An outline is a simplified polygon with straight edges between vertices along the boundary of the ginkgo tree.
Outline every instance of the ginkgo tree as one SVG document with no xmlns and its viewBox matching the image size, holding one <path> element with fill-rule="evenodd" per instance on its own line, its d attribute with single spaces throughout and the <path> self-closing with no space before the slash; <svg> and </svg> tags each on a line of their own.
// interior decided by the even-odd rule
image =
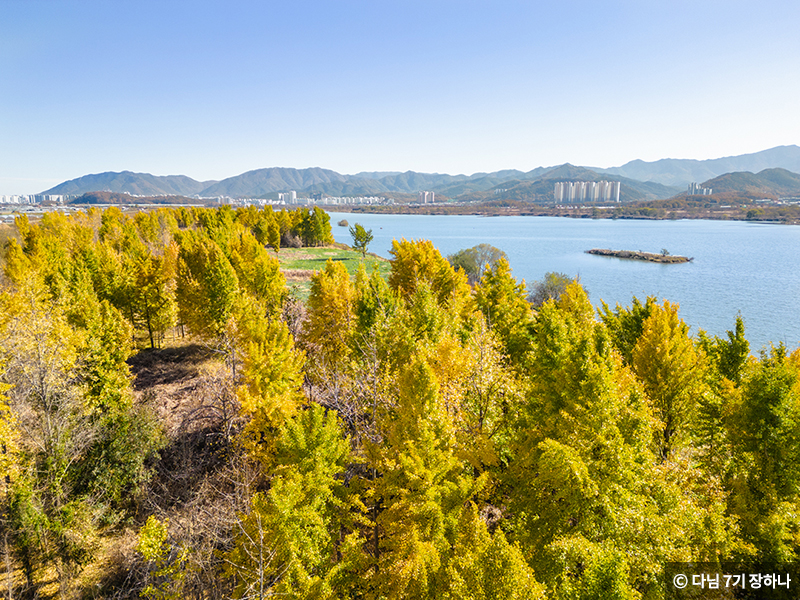
<svg viewBox="0 0 800 600">
<path fill-rule="evenodd" d="M 759 360 L 746 369 L 742 384 L 741 395 L 729 420 L 729 432 L 736 469 L 732 476 L 731 510 L 741 519 L 743 535 L 757 547 L 759 559 L 766 561 L 790 562 L 800 557 L 800 522 L 798 518 L 800 503 L 800 350 L 789 355 L 783 345 L 763 351 Z"/>
<path fill-rule="evenodd" d="M 662 459 L 669 457 L 673 451 L 685 442 L 700 399 L 707 393 L 705 382 L 705 358 L 688 335 L 688 326 L 678 317 L 678 306 L 665 301 L 663 305 L 652 305 L 650 315 L 644 320 L 642 333 L 632 351 L 632 364 L 634 372 L 643 385 L 655 414 L 660 421 L 657 448 Z"/>
<path fill-rule="evenodd" d="M 274 473 L 268 492 L 258 492 L 252 497 L 249 513 L 241 515 L 234 528 L 235 536 L 234 546 L 225 556 L 225 573 L 235 581 L 234 598 L 265 598 L 277 595 L 296 597 L 334 598 L 331 581 L 336 572 L 332 561 L 345 509 L 339 476 L 344 469 L 349 453 L 349 443 L 341 434 L 335 414 L 326 412 L 320 405 L 312 405 L 285 422 L 278 439 Z"/>
<path fill-rule="evenodd" d="M 489 325 L 502 341 L 506 354 L 513 363 L 520 363 L 525 353 L 530 350 L 531 336 L 531 328 L 533 317 L 530 306 L 526 299 L 525 281 L 518 283 L 511 274 L 511 268 L 506 258 L 500 258 L 494 265 L 487 268 L 475 290 L 474 300 Z"/>
<path fill-rule="evenodd" d="M 118 530 L 98 523 L 134 524 L 140 532 L 125 594 L 149 597 L 261 597 L 399 599 L 654 599 L 660 594 L 659 579 L 666 561 L 795 560 L 800 546 L 798 447 L 800 356 L 780 346 L 751 358 L 741 318 L 726 338 L 692 335 L 673 304 L 651 298 L 596 311 L 580 284 L 559 277 L 557 293 L 532 299 L 501 254 L 471 281 L 428 241 L 394 241 L 388 278 L 361 265 L 354 278 L 335 260 L 313 275 L 307 302 L 290 296 L 275 253 L 282 247 L 330 243 L 329 216 L 320 209 L 183 208 L 125 212 L 117 208 L 18 219 L 4 247 L 0 318 L 0 503 L 15 580 L 41 596 L 52 577 L 64 597 L 75 596 L 80 570 L 96 561 Z M 182 490 L 186 503 L 155 496 L 145 487 L 154 464 L 165 477 L 170 466 L 155 453 L 164 442 L 162 430 L 132 390 L 128 359 L 139 347 L 200 342 L 224 360 L 225 405 L 211 427 L 224 448 L 199 467 L 202 483 Z M 179 532 L 201 512 L 216 519 L 203 551 Z"/>
<path fill-rule="evenodd" d="M 724 499 L 716 482 L 687 462 L 672 460 L 668 466 L 659 461 L 654 435 L 659 425 L 642 385 L 621 360 L 604 325 L 595 320 L 593 307 L 579 284 L 571 284 L 557 302 L 547 301 L 539 310 L 533 328 L 535 335 L 527 372 L 530 377 L 526 404 L 521 407 L 515 430 L 514 454 L 505 479 L 513 516 L 513 530 L 537 573 L 556 599 L 579 597 L 582 590 L 606 588 L 617 590 L 615 598 L 635 598 L 639 592 L 653 593 L 664 561 L 724 555 L 735 547 L 736 521 L 727 517 Z M 650 529 L 661 531 L 658 540 L 648 534 Z M 670 333 L 653 327 L 653 331 L 666 336 Z M 635 563 L 627 558 L 636 555 Z"/>
</svg>

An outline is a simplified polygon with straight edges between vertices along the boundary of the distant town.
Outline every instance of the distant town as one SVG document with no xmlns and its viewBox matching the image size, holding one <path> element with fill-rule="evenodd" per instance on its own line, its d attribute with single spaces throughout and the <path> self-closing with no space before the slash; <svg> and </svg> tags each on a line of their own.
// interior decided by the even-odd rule
<svg viewBox="0 0 800 600">
<path fill-rule="evenodd" d="M 210 204 L 244 206 L 250 205 L 261 206 L 270 205 L 274 206 L 289 205 L 293 206 L 328 205 L 389 205 L 394 204 L 394 200 L 390 198 L 373 196 L 352 196 L 335 197 L 316 195 L 309 197 L 298 197 L 296 190 L 278 194 L 279 199 L 247 198 L 235 198 L 227 196 L 207 197 L 194 197 L 186 199 L 200 205 Z M 58 195 L 36 194 L 34 195 L 0 195 L 0 205 L 63 205 L 75 202 L 85 195 Z M 143 204 L 152 204 L 153 195 L 144 195 L 128 194 L 134 201 L 141 200 Z M 428 191 L 431 196 L 431 203 L 433 193 Z"/>
<path fill-rule="evenodd" d="M 394 205 L 395 199 L 381 196 L 328 196 L 321 193 L 314 193 L 304 197 L 298 195 L 296 190 L 285 192 L 279 192 L 276 199 L 221 196 L 211 197 L 193 196 L 190 200 L 196 200 L 200 204 L 211 204 L 245 206 L 249 205 L 262 206 L 335 206 L 358 205 Z M 553 198 L 555 204 L 582 202 L 609 202 L 620 203 L 621 181 L 560 181 L 555 183 Z M 78 200 L 84 195 L 42 194 L 33 195 L 0 195 L 0 205 L 64 205 Z M 435 191 L 420 191 L 417 195 L 417 203 L 422 205 L 433 204 L 436 200 Z M 702 187 L 693 182 L 688 186 L 688 195 L 712 195 L 712 189 Z M 151 195 L 126 194 L 134 199 L 141 199 L 143 203 L 150 203 Z M 508 189 L 497 189 L 494 194 L 505 192 Z"/>
<path fill-rule="evenodd" d="M 370 212 L 448 214 L 514 214 L 595 217 L 600 218 L 691 218 L 746 219 L 790 223 L 800 221 L 800 146 L 783 146 L 756 153 L 712 160 L 666 159 L 652 162 L 634 161 L 616 168 L 590 168 L 566 164 L 523 171 L 511 169 L 496 172 L 453 175 L 407 171 L 364 172 L 348 175 L 317 167 L 306 168 L 274 167 L 253 170 L 218 181 L 199 181 L 183 175 L 163 176 L 125 171 L 84 175 L 33 195 L 0 195 L 0 220 L 9 220 L 14 211 L 34 212 L 66 207 L 119 205 L 134 208 L 156 205 L 292 207 L 317 206 L 344 212 Z"/>
</svg>

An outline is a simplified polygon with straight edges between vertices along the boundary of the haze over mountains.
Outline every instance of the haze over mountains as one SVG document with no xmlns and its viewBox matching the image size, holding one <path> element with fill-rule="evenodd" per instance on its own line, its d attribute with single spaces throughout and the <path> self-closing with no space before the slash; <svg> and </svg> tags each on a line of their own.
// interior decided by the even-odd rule
<svg viewBox="0 0 800 600">
<path fill-rule="evenodd" d="M 746 171 L 756 173 L 768 168 L 781 168 L 795 172 L 800 172 L 800 148 L 796 145 L 787 145 L 773 148 L 755 153 L 736 156 L 705 160 L 677 159 L 663 159 L 651 162 L 635 160 L 618 167 L 605 169 L 595 168 L 596 172 L 618 175 L 641 181 L 651 181 L 670 186 L 685 187 L 691 182 L 705 182 L 726 173 Z"/>
<path fill-rule="evenodd" d="M 554 180 L 596 181 L 612 178 L 622 182 L 622 195 L 626 201 L 645 200 L 670 197 L 684 191 L 689 182 L 703 182 L 717 191 L 737 180 L 744 183 L 742 176 L 725 184 L 714 184 L 714 178 L 736 171 L 751 171 L 748 175 L 768 169 L 781 169 L 800 173 L 800 147 L 793 145 L 778 147 L 756 153 L 710 160 L 667 159 L 651 162 L 637 160 L 609 169 L 578 167 L 568 164 L 552 167 L 539 167 L 530 171 L 508 170 L 468 175 L 408 172 L 363 172 L 353 175 L 344 175 L 328 169 L 314 168 L 301 169 L 276 167 L 254 170 L 219 181 L 200 182 L 185 176 L 155 176 L 150 174 L 126 172 L 88 175 L 65 182 L 42 193 L 51 194 L 78 195 L 94 191 L 103 191 L 143 195 L 175 195 L 205 197 L 233 197 L 260 198 L 291 190 L 310 194 L 316 192 L 336 196 L 376 195 L 395 193 L 412 194 L 422 190 L 434 191 L 441 196 L 462 199 L 508 198 L 534 200 L 552 193 Z M 795 190 L 790 177 L 773 173 L 766 176 L 784 182 L 770 181 L 774 189 Z M 753 191 L 757 184 L 767 179 L 747 181 Z"/>
</svg>

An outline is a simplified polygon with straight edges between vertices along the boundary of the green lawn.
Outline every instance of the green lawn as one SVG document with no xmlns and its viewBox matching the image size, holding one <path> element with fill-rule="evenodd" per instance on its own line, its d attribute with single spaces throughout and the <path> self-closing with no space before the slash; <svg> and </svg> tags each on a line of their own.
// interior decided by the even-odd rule
<svg viewBox="0 0 800 600">
<path fill-rule="evenodd" d="M 343 263 L 351 276 L 355 275 L 359 266 L 363 260 L 369 273 L 376 264 L 382 275 L 387 276 L 390 270 L 390 263 L 385 259 L 368 253 L 365 259 L 362 259 L 361 253 L 350 249 L 344 249 L 336 247 L 320 247 L 316 248 L 281 249 L 278 257 L 282 269 L 301 270 L 309 270 L 313 271 L 324 269 L 328 259 Z"/>
<path fill-rule="evenodd" d="M 324 269 L 328 259 L 343 263 L 351 277 L 355 276 L 359 266 L 363 262 L 369 274 L 376 265 L 379 272 L 386 279 L 390 271 L 390 261 L 368 252 L 366 258 L 362 259 L 361 253 L 348 248 L 328 246 L 324 247 L 297 248 L 299 249 L 282 248 L 277 256 L 282 270 L 287 277 L 287 285 L 291 288 L 295 286 L 297 295 L 303 299 L 307 299 L 310 288 L 310 279 L 312 272 Z"/>
</svg>

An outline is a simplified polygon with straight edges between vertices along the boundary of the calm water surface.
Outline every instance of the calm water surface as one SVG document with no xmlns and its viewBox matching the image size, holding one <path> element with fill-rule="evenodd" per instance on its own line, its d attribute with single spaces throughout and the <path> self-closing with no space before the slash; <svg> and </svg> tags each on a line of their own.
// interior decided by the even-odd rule
<svg viewBox="0 0 800 600">
<path fill-rule="evenodd" d="M 431 239 L 444 256 L 481 243 L 488 243 L 506 251 L 516 277 L 530 282 L 541 279 L 549 270 L 580 277 L 595 306 L 603 299 L 610 305 L 629 305 L 633 296 L 643 298 L 649 295 L 679 303 L 681 315 L 695 334 L 699 328 L 720 336 L 733 327 L 736 315 L 740 313 L 745 321 L 747 335 L 754 353 L 770 342 L 784 342 L 791 350 L 800 344 L 800 269 L 797 263 L 800 256 L 800 227 L 725 221 L 660 221 L 571 219 L 550 217 L 507 217 L 384 215 L 330 213 L 333 232 L 337 241 L 348 243 L 352 241 L 347 228 L 335 225 L 341 219 L 347 219 L 351 225 L 357 222 L 372 230 L 375 238 L 369 250 L 388 258 L 392 239 Z M 665 247 L 671 254 L 695 257 L 692 263 L 668 265 L 588 255 L 583 252 L 592 248 L 608 248 L 659 253 Z"/>
</svg>

